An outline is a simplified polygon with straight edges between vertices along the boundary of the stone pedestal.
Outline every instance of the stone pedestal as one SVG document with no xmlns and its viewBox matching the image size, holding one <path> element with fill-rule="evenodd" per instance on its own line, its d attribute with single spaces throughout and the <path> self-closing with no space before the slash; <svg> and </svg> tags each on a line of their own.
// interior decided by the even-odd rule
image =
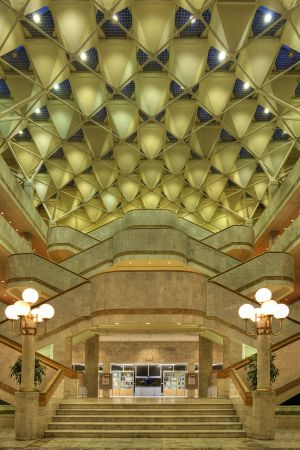
<svg viewBox="0 0 300 450">
<path fill-rule="evenodd" d="M 21 391 L 34 391 L 34 383 L 35 361 L 35 335 L 22 335 L 22 360 L 21 383 Z"/>
<path fill-rule="evenodd" d="M 252 421 L 252 430 L 251 437 L 255 439 L 268 440 L 274 439 L 275 433 L 275 398 L 276 394 L 275 391 L 269 390 L 257 390 L 253 392 Z"/>
<path fill-rule="evenodd" d="M 98 382 L 99 372 L 99 336 L 97 335 L 91 338 L 90 338 L 85 341 L 85 370 L 87 385 L 87 397 L 98 397 L 98 388 L 99 380 Z"/>
<path fill-rule="evenodd" d="M 212 353 L 213 349 L 212 342 L 206 339 L 199 335 L 199 371 L 198 375 L 199 377 L 198 396 L 199 398 L 203 397 L 207 397 L 208 393 L 209 379 L 211 374 L 212 368 Z"/>
<path fill-rule="evenodd" d="M 39 437 L 39 397 L 39 392 L 35 391 L 29 392 L 24 392 L 20 391 L 15 394 L 16 405 L 15 406 L 15 431 L 17 440 L 30 440 Z"/>
</svg>

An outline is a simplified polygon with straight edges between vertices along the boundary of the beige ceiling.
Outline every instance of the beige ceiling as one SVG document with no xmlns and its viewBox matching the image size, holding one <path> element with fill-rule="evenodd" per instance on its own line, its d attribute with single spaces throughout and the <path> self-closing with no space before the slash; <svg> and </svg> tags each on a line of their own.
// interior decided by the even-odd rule
<svg viewBox="0 0 300 450">
<path fill-rule="evenodd" d="M 0 0 L 0 152 L 20 182 L 31 181 L 34 187 L 34 204 L 45 220 L 73 227 L 86 232 L 117 218 L 132 209 L 167 209 L 214 232 L 231 225 L 257 219 L 268 203 L 268 184 L 277 180 L 280 184 L 299 157 L 300 115 L 300 0 L 235 1 L 173 0 L 156 1 L 148 0 L 78 0 Z"/>
</svg>

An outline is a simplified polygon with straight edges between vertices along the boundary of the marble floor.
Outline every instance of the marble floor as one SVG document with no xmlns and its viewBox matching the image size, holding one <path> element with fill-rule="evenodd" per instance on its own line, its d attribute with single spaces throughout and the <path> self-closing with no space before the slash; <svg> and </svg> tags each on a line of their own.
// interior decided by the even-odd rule
<svg viewBox="0 0 300 450">
<path fill-rule="evenodd" d="M 248 438 L 222 439 L 203 438 L 193 439 L 173 439 L 169 438 L 155 439 L 138 438 L 134 439 L 70 439 L 60 439 L 56 438 L 48 439 L 39 439 L 32 441 L 16 441 L 14 438 L 14 431 L 10 429 L 0 430 L 0 450 L 21 450 L 19 449 L 34 450 L 44 449 L 51 450 L 69 450 L 73 449 L 84 450 L 122 450 L 133 449 L 146 450 L 150 449 L 177 450 L 183 449 L 214 450 L 230 449 L 235 450 L 239 449 L 246 450 L 265 450 L 269 449 L 276 450 L 300 450 L 300 428 L 296 429 L 277 430 L 275 441 L 259 441 Z"/>
</svg>

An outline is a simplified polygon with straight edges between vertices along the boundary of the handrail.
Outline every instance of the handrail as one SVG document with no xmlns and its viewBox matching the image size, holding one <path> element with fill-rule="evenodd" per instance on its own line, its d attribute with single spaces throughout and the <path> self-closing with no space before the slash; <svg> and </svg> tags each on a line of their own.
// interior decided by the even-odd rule
<svg viewBox="0 0 300 450">
<path fill-rule="evenodd" d="M 279 387 L 275 390 L 276 392 L 276 396 L 278 396 L 283 393 L 297 386 L 300 386 L 300 377 L 296 378 L 298 379 L 295 379 L 288 383 Z"/>
<path fill-rule="evenodd" d="M 44 365 L 55 370 L 62 370 L 64 375 L 66 377 L 74 379 L 79 378 L 78 373 L 78 371 L 73 370 L 66 366 L 41 354 L 38 352 L 36 352 L 37 357 L 39 358 Z M 21 353 L 22 351 L 22 345 L 2 335 L 0 335 L 0 344 L 2 344 L 8 347 Z"/>
<path fill-rule="evenodd" d="M 252 404 L 252 395 L 246 384 L 244 382 L 238 373 L 236 369 L 231 369 L 229 374 L 230 378 L 234 384 L 245 404 L 251 406 Z"/>
<path fill-rule="evenodd" d="M 2 390 L 13 396 L 15 396 L 15 394 L 17 391 L 18 390 L 8 385 L 7 384 L 0 381 L 0 390 Z"/>
<path fill-rule="evenodd" d="M 221 370 L 216 371 L 217 373 L 217 378 L 227 378 L 229 375 L 230 370 L 234 370 L 233 369 L 237 370 L 245 366 L 250 362 L 251 358 L 249 357 L 248 357 L 228 367 Z M 300 332 L 286 338 L 281 341 L 274 344 L 270 347 L 271 352 L 277 351 L 285 347 L 290 344 L 294 343 L 300 339 Z"/>
<path fill-rule="evenodd" d="M 54 393 L 64 377 L 64 373 L 62 369 L 59 369 L 49 381 L 46 386 L 44 390 L 40 392 L 39 399 L 39 405 L 42 406 L 46 406 Z"/>
</svg>

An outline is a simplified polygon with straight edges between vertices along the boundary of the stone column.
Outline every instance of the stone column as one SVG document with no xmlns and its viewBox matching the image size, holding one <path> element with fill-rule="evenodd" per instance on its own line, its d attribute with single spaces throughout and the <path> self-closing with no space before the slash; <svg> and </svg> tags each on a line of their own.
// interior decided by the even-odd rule
<svg viewBox="0 0 300 450">
<path fill-rule="evenodd" d="M 212 342 L 206 339 L 199 335 L 199 369 L 198 374 L 199 380 L 198 393 L 198 397 L 207 397 L 209 382 L 209 378 L 211 374 L 213 358 L 212 359 L 213 351 L 213 347 Z"/>
<path fill-rule="evenodd" d="M 241 360 L 242 358 L 242 344 L 234 340 L 229 337 L 223 337 L 223 368 L 226 368 Z M 229 398 L 229 378 L 219 378 L 217 381 L 217 394 L 218 398 Z"/>
<path fill-rule="evenodd" d="M 253 393 L 252 422 L 252 437 L 256 439 L 269 440 L 274 439 L 275 433 L 275 400 L 276 392 L 271 390 L 270 377 L 270 334 L 258 334 L 257 339 L 257 389 Z"/>
<path fill-rule="evenodd" d="M 25 440 L 37 438 L 39 435 L 38 425 L 39 417 L 39 392 L 34 390 L 35 352 L 35 336 L 31 335 L 22 335 L 22 361 L 21 384 L 20 391 L 15 394 L 16 400 L 15 423 L 16 440 Z"/>
<path fill-rule="evenodd" d="M 85 341 L 85 372 L 87 383 L 87 397 L 98 397 L 98 376 L 99 372 L 98 368 L 99 360 L 99 337 L 100 336 L 96 335 L 90 338 Z"/>
<path fill-rule="evenodd" d="M 26 180 L 23 185 L 24 189 L 25 192 L 30 199 L 33 200 L 34 196 L 34 187 L 32 181 Z"/>
<path fill-rule="evenodd" d="M 64 381 L 64 398 L 76 398 L 77 396 L 77 380 L 75 379 L 71 379 L 65 376 Z M 66 338 L 65 339 L 64 360 L 64 365 L 70 368 L 72 368 L 72 337 L 68 337 Z"/>
</svg>

